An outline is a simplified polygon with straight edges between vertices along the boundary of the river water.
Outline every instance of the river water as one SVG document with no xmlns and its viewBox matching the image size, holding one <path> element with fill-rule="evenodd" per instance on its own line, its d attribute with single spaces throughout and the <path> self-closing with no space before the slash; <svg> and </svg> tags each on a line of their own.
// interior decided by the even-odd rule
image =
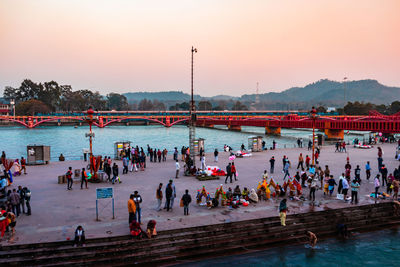
<svg viewBox="0 0 400 267">
<path fill-rule="evenodd" d="M 3 141 L 0 146 L 0 151 L 6 151 L 8 158 L 26 157 L 26 146 L 34 144 L 39 145 L 47 145 L 51 146 L 51 159 L 56 161 L 61 152 L 67 160 L 75 160 L 83 158 L 83 148 L 89 148 L 89 140 L 85 137 L 85 133 L 89 132 L 89 126 L 83 126 L 76 128 L 72 126 L 43 126 L 32 129 L 28 129 L 17 126 L 12 127 L 0 127 L 0 134 Z M 94 127 L 93 129 L 95 136 L 93 143 L 93 154 L 100 155 L 114 156 L 114 142 L 130 140 L 134 146 L 144 147 L 145 151 L 148 143 L 152 148 L 162 149 L 166 148 L 170 152 L 176 147 L 188 146 L 188 137 L 189 131 L 187 127 L 182 125 L 176 125 L 169 128 L 159 125 L 153 125 L 149 126 L 110 126 L 103 128 Z M 239 149 L 242 143 L 247 147 L 249 136 L 261 135 L 268 148 L 272 146 L 273 139 L 277 142 L 277 147 L 293 147 L 296 142 L 296 138 L 303 138 L 305 146 L 312 132 L 292 129 L 282 129 L 281 137 L 275 136 L 269 136 L 264 134 L 264 128 L 258 127 L 242 127 L 242 132 L 229 131 L 225 129 L 196 128 L 196 137 L 205 138 L 205 148 L 206 152 L 212 152 L 216 148 L 222 151 L 224 144 L 228 144 L 235 150 Z M 347 135 L 346 139 L 351 139 L 355 136 Z"/>
<path fill-rule="evenodd" d="M 62 152 L 67 160 L 75 160 L 83 158 L 83 149 L 89 147 L 88 138 L 85 137 L 85 133 L 89 132 L 89 126 L 83 126 L 76 128 L 72 126 L 44 126 L 31 129 L 16 126 L 14 127 L 0 127 L 0 133 L 3 141 L 0 146 L 0 151 L 6 151 L 8 158 L 26 157 L 26 146 L 34 144 L 39 145 L 47 145 L 51 146 L 51 159 L 55 161 Z M 168 128 L 160 125 L 154 125 L 150 126 L 110 126 L 103 128 L 94 127 L 95 136 L 93 144 L 93 150 L 95 155 L 101 155 L 114 156 L 114 142 L 130 140 L 134 146 L 144 147 L 145 151 L 148 143 L 152 148 L 162 149 L 166 148 L 170 152 L 176 147 L 188 146 L 188 128 L 182 125 L 178 125 Z M 303 138 L 305 146 L 312 132 L 292 129 L 282 129 L 281 137 L 273 136 L 268 136 L 264 134 L 264 129 L 260 127 L 242 127 L 242 132 L 236 132 L 223 129 L 196 128 L 196 137 L 205 138 L 205 148 L 206 152 L 212 152 L 216 148 L 222 151 L 224 144 L 228 144 L 235 150 L 239 149 L 242 142 L 247 147 L 249 136 L 261 135 L 268 148 L 272 146 L 273 139 L 277 142 L 277 147 L 293 147 L 296 142 L 296 138 Z M 355 138 L 350 135 L 345 138 Z"/>
<path fill-rule="evenodd" d="M 312 249 L 307 245 L 301 245 L 281 247 L 252 253 L 232 256 L 228 256 L 205 260 L 193 263 L 179 265 L 180 267 L 189 266 L 201 267 L 212 266 L 242 266 L 246 267 L 261 266 L 297 266 L 314 266 L 319 267 L 324 266 L 328 267 L 341 266 L 400 266 L 400 233 L 396 230 L 386 230 L 377 232 L 365 233 L 358 235 L 351 239 L 344 241 L 339 241 L 335 239 L 324 240 L 318 243 L 316 247 Z"/>
</svg>

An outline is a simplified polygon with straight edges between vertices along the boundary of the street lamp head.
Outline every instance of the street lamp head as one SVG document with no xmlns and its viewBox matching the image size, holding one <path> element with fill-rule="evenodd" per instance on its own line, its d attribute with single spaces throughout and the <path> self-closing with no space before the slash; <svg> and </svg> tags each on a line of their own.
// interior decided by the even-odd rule
<svg viewBox="0 0 400 267">
<path fill-rule="evenodd" d="M 192 47 L 192 53 L 197 53 L 197 48 Z"/>
</svg>

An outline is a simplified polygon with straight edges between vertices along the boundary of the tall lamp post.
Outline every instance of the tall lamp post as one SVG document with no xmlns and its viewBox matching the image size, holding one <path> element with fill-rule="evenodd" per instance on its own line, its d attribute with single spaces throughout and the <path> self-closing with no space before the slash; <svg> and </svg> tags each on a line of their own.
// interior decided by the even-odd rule
<svg viewBox="0 0 400 267">
<path fill-rule="evenodd" d="M 85 136 L 88 137 L 89 137 L 89 160 L 90 170 L 91 172 L 95 169 L 93 165 L 94 161 L 93 160 L 93 154 L 92 145 L 93 137 L 95 136 L 93 132 L 92 131 L 92 126 L 95 120 L 93 116 L 94 114 L 92 107 L 89 107 L 87 111 L 87 114 L 86 121 L 89 125 L 89 133 L 86 133 Z M 94 173 L 91 174 L 94 175 L 95 178 L 96 176 L 95 170 Z"/>
<path fill-rule="evenodd" d="M 312 165 L 315 165 L 315 151 L 315 122 L 317 118 L 317 112 L 314 106 L 313 106 L 311 111 L 310 112 L 310 117 L 312 121 L 313 132 L 312 133 Z"/>
<path fill-rule="evenodd" d="M 344 98 L 343 111 L 344 116 L 345 114 L 346 98 L 346 82 L 348 78 L 346 77 L 343 78 L 344 92 Z"/>
<path fill-rule="evenodd" d="M 194 149 L 195 129 L 195 124 L 196 120 L 195 107 L 194 98 L 193 79 L 194 75 L 193 73 L 194 69 L 193 65 L 194 61 L 194 53 L 197 53 L 197 49 L 192 46 L 191 51 L 191 99 L 190 106 L 189 133 L 189 142 L 190 156 L 193 161 L 194 165 L 195 163 L 195 153 Z"/>
</svg>

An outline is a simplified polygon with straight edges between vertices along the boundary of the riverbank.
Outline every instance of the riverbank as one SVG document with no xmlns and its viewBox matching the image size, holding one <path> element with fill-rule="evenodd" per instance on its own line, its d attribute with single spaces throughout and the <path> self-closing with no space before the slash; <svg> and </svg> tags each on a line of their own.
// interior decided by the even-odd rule
<svg viewBox="0 0 400 267">
<path fill-rule="evenodd" d="M 27 175 L 16 177 L 11 189 L 19 185 L 26 186 L 32 190 L 32 216 L 21 215 L 17 220 L 16 244 L 56 241 L 65 240 L 72 237 L 77 225 L 82 225 L 85 229 L 88 238 L 125 235 L 129 234 L 128 223 L 127 201 L 130 195 L 134 190 L 138 190 L 143 199 L 142 208 L 142 220 L 145 224 L 151 219 L 156 219 L 159 230 L 167 230 L 188 227 L 222 223 L 276 216 L 280 199 L 273 199 L 233 210 L 226 207 L 219 207 L 211 210 L 196 204 L 195 200 L 196 192 L 204 186 L 212 195 L 222 183 L 225 190 L 237 186 L 250 188 L 256 188 L 261 179 L 261 175 L 265 169 L 269 170 L 269 160 L 271 156 L 276 156 L 276 173 L 271 176 L 282 185 L 283 179 L 281 159 L 285 154 L 293 164 L 289 173 L 294 174 L 299 153 L 308 154 L 307 148 L 295 148 L 253 153 L 252 157 L 236 159 L 235 163 L 238 171 L 238 181 L 225 186 L 224 179 L 200 182 L 193 177 L 180 177 L 175 180 L 175 164 L 170 155 L 166 162 L 156 163 L 148 162 L 145 172 L 136 172 L 125 175 L 120 175 L 122 183 L 113 185 L 109 183 L 97 184 L 89 184 L 89 189 L 80 189 L 80 184 L 75 183 L 72 190 L 67 190 L 66 184 L 58 184 L 58 176 L 64 174 L 69 166 L 75 169 L 80 169 L 88 164 L 82 161 L 51 162 L 49 165 L 29 166 Z M 372 178 L 369 182 L 365 180 L 364 167 L 366 161 L 371 161 L 373 178 L 377 172 L 376 148 L 365 150 L 348 147 L 348 153 L 334 153 L 334 146 L 322 147 L 320 161 L 322 166 L 329 165 L 332 173 L 336 179 L 343 171 L 348 156 L 353 167 L 361 165 L 363 182 L 359 196 L 360 200 L 359 205 L 371 204 L 375 201 L 368 196 L 374 189 Z M 289 209 L 289 215 L 314 211 L 321 211 L 326 209 L 351 207 L 351 204 L 338 200 L 334 197 L 324 197 L 322 191 L 318 190 L 316 194 L 316 205 L 314 206 L 308 201 L 288 201 Z M 173 211 L 168 212 L 164 211 L 156 212 L 155 207 L 156 203 L 155 192 L 157 187 L 160 182 L 167 184 L 170 179 L 174 180 L 177 192 Z M 96 187 L 113 187 L 115 196 L 115 219 L 112 218 L 111 200 L 99 200 L 100 221 L 96 221 Z M 384 162 L 391 173 L 400 163 L 394 159 L 395 144 L 383 144 Z M 179 207 L 179 201 L 185 189 L 189 189 L 193 201 L 190 207 L 190 216 L 183 216 L 183 209 Z M 212 155 L 207 154 L 206 161 L 209 165 L 217 165 L 224 169 L 228 161 L 228 153 L 221 152 L 219 162 L 214 164 Z M 304 189 L 304 194 L 308 195 L 308 189 Z M 2 245 L 8 244 L 3 240 Z"/>
</svg>

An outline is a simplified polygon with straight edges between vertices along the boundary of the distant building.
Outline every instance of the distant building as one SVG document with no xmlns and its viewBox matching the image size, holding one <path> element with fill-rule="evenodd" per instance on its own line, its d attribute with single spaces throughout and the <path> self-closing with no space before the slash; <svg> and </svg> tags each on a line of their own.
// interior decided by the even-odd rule
<svg viewBox="0 0 400 267">
<path fill-rule="evenodd" d="M 336 112 L 336 108 L 334 107 L 327 107 L 327 113 L 334 112 Z"/>
<path fill-rule="evenodd" d="M 10 115 L 11 105 L 9 104 L 7 104 L 2 101 L 0 101 L 0 115 L 6 115 L 6 116 Z"/>
</svg>

